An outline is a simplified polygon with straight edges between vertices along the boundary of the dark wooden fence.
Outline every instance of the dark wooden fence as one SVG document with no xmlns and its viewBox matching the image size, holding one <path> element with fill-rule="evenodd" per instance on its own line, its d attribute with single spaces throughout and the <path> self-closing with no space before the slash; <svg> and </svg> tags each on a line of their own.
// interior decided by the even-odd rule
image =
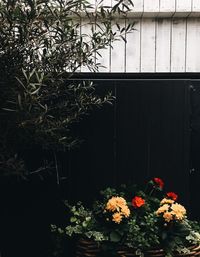
<svg viewBox="0 0 200 257">
<path fill-rule="evenodd" d="M 91 200 L 99 189 L 111 185 L 117 185 L 128 182 L 137 183 L 143 183 L 153 177 L 160 177 L 164 179 L 167 189 L 175 191 L 180 195 L 180 200 L 189 206 L 190 190 L 189 178 L 190 124 L 189 81 L 179 80 L 101 80 L 96 82 L 101 90 L 112 90 L 117 99 L 113 104 L 95 112 L 82 122 L 80 133 L 81 137 L 85 139 L 80 149 L 72 153 L 67 185 L 70 200 Z"/>
<path fill-rule="evenodd" d="M 60 168 L 60 175 L 65 178 L 61 182 L 59 188 L 53 176 L 47 178 L 43 181 L 36 177 L 29 181 L 25 181 L 17 184 L 9 180 L 8 183 L 1 182 L 1 202 L 2 208 L 0 220 L 1 224 L 0 239 L 0 246 L 3 257 L 51 257 L 51 244 L 49 224 L 65 221 L 65 215 L 61 201 L 64 197 L 71 202 L 79 200 L 89 203 L 94 199 L 97 192 L 101 189 L 108 186 L 114 186 L 124 183 L 143 183 L 153 177 L 162 177 L 168 190 L 178 192 L 179 200 L 191 210 L 192 217 L 199 218 L 200 170 L 200 89 L 198 81 L 186 79 L 153 79 L 149 78 L 145 79 L 122 78 L 118 74 L 118 79 L 111 77 L 101 77 L 95 80 L 99 94 L 108 91 L 112 91 L 116 98 L 113 104 L 94 111 L 82 121 L 80 125 L 76 128 L 76 132 L 83 140 L 81 147 L 60 156 L 59 160 Z M 68 248 L 65 256 L 73 256 Z"/>
</svg>

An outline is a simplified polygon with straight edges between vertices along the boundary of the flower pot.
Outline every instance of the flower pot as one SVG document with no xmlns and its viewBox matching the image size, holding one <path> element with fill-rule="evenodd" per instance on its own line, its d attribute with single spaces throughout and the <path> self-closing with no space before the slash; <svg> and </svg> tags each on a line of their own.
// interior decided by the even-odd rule
<svg viewBox="0 0 200 257">
<path fill-rule="evenodd" d="M 200 257 L 200 245 L 197 245 L 193 246 L 187 247 L 189 248 L 187 249 L 191 251 L 188 253 L 182 253 L 174 252 L 173 255 L 175 257 L 195 257 L 199 256 Z M 163 249 L 151 249 L 153 250 L 149 250 L 144 253 L 144 257 L 164 257 L 166 255 Z"/>
<path fill-rule="evenodd" d="M 98 256 L 99 252 L 100 254 L 100 249 L 98 245 L 95 241 L 87 239 L 79 239 L 76 246 L 76 257 L 94 257 Z"/>
<path fill-rule="evenodd" d="M 163 249 L 154 249 L 150 250 L 144 252 L 144 257 L 164 257 L 165 255 L 165 253 Z"/>
<path fill-rule="evenodd" d="M 194 245 L 196 246 L 191 246 L 187 248 L 191 251 L 188 253 L 184 253 L 186 254 L 182 253 L 181 254 L 179 253 L 175 253 L 174 256 L 177 257 L 182 257 L 180 256 L 187 257 L 193 257 L 193 256 L 195 257 L 200 256 L 200 245 Z"/>
<path fill-rule="evenodd" d="M 118 249 L 117 253 L 119 257 L 139 257 L 140 255 L 141 254 L 137 254 L 135 250 L 135 249 L 128 248 L 124 248 L 119 250 Z"/>
</svg>

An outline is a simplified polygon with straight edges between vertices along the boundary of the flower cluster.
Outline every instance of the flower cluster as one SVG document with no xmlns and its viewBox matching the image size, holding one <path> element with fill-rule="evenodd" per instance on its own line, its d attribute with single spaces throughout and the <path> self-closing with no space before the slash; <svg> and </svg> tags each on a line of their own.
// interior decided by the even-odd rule
<svg viewBox="0 0 200 257">
<path fill-rule="evenodd" d="M 115 250 L 125 247 L 131 248 L 137 251 L 144 252 L 152 248 L 162 247 L 167 255 L 174 251 L 186 251 L 185 245 L 195 244 L 200 245 L 200 235 L 195 222 L 195 226 L 187 217 L 185 207 L 177 202 L 178 195 L 172 191 L 164 192 L 164 183 L 162 179 L 155 177 L 145 184 L 143 188 L 135 185 L 123 185 L 117 189 L 113 188 L 107 188 L 103 190 L 93 204 L 91 209 L 86 208 L 79 202 L 76 207 L 68 205 L 71 215 L 69 225 L 61 230 L 69 236 L 75 235 L 82 238 L 91 239 L 99 243 L 103 249 L 115 247 Z"/>
<path fill-rule="evenodd" d="M 130 209 L 128 208 L 126 200 L 122 197 L 111 197 L 113 198 L 109 199 L 107 203 L 104 212 L 108 211 L 113 213 L 112 215 L 112 219 L 114 222 L 119 224 L 125 216 L 125 218 L 128 218 L 130 214 Z"/>
<path fill-rule="evenodd" d="M 185 207 L 180 204 L 179 204 L 173 200 L 165 198 L 161 201 L 161 205 L 156 212 L 157 215 L 163 217 L 166 222 L 169 222 L 175 220 L 183 220 L 186 216 L 186 211 Z"/>
</svg>

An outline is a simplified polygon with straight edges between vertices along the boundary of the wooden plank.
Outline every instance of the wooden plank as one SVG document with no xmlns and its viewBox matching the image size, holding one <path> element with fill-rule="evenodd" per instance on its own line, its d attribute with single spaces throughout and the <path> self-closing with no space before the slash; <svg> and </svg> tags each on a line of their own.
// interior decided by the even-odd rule
<svg viewBox="0 0 200 257">
<path fill-rule="evenodd" d="M 186 43 L 186 19 L 173 19 L 172 24 L 172 32 L 171 51 L 171 71 L 174 72 L 184 72 L 185 70 L 185 63 Z"/>
<path fill-rule="evenodd" d="M 200 1 L 198 0 L 193 0 L 192 5 L 192 11 L 195 12 L 200 12 Z"/>
<path fill-rule="evenodd" d="M 170 72 L 170 46 L 171 24 L 171 20 L 169 19 L 160 19 L 157 21 L 156 28 L 156 72 Z"/>
<path fill-rule="evenodd" d="M 126 47 L 126 72 L 139 72 L 140 70 L 140 34 L 141 20 L 136 20 L 135 23 L 135 31 L 126 35 L 127 42 Z"/>
<path fill-rule="evenodd" d="M 191 13 L 192 9 L 192 1 L 190 0 L 176 0 L 176 12 L 174 16 L 175 17 L 186 17 Z"/>
<path fill-rule="evenodd" d="M 100 57 L 97 53 L 96 58 L 98 59 L 95 61 L 101 64 L 101 67 L 99 67 L 99 71 L 102 72 L 109 72 L 111 68 L 110 65 L 111 65 L 110 60 L 110 54 L 111 50 L 110 46 L 105 49 L 101 49 L 103 50 L 98 51 L 100 55 Z M 111 7 L 112 5 L 112 0 L 103 0 L 101 4 L 101 5 Z M 98 4 L 98 2 L 100 1 L 96 0 Z M 100 22 L 99 24 L 101 26 L 102 26 Z M 98 31 L 98 26 L 97 29 Z"/>
<path fill-rule="evenodd" d="M 110 70 L 110 53 L 111 49 L 109 45 L 106 49 L 102 49 L 97 52 L 100 54 L 96 54 L 96 62 L 101 64 L 101 67 L 99 67 L 99 71 L 102 72 L 109 72 Z M 97 25 L 97 30 L 99 29 Z M 101 24 L 98 25 L 102 26 Z"/>
<path fill-rule="evenodd" d="M 200 11 L 200 1 L 198 0 L 193 0 L 192 3 L 192 11 L 189 17 L 200 17 L 200 13 L 199 15 Z"/>
<path fill-rule="evenodd" d="M 155 72 L 155 19 L 144 19 L 142 20 L 141 29 L 141 72 Z"/>
<path fill-rule="evenodd" d="M 143 13 L 144 9 L 144 7 L 143 0 L 135 0 L 133 1 L 134 5 L 132 13 L 132 16 L 139 17 L 141 17 Z"/>
<path fill-rule="evenodd" d="M 200 53 L 199 49 L 200 41 L 200 18 L 195 18 L 191 19 L 188 19 L 187 24 L 187 45 L 186 64 L 186 71 L 189 72 L 200 72 Z"/>
<path fill-rule="evenodd" d="M 125 41 L 122 39 L 118 39 L 120 40 L 117 40 L 112 43 L 111 54 L 111 72 L 125 72 Z M 125 25 L 125 20 L 120 19 L 118 20 L 114 20 L 122 27 L 126 26 Z M 115 25 L 113 25 L 113 30 L 117 29 L 117 26 Z"/>
<path fill-rule="evenodd" d="M 156 17 L 158 15 L 159 11 L 159 0 L 144 0 L 144 10 L 143 17 Z"/>
<path fill-rule="evenodd" d="M 175 12 L 176 5 L 176 1 L 174 0 L 160 0 L 159 16 L 160 17 L 171 17 Z"/>
<path fill-rule="evenodd" d="M 111 6 L 117 3 L 115 2 L 117 1 L 112 0 L 114 1 L 110 0 L 103 0 L 102 3 L 103 6 Z M 96 1 L 99 2 L 98 0 Z"/>
<path fill-rule="evenodd" d="M 83 41 L 89 43 L 89 41 L 92 39 L 90 38 L 91 32 L 91 26 L 88 22 L 87 19 L 82 19 L 81 26 L 81 33 L 84 39 Z M 90 71 L 87 66 L 88 65 L 82 65 L 81 68 L 81 72 L 88 72 Z"/>
</svg>

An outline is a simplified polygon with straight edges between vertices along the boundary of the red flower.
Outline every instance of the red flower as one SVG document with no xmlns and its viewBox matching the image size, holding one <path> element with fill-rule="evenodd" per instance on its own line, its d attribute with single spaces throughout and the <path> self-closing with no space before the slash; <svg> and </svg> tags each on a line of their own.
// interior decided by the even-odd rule
<svg viewBox="0 0 200 257">
<path fill-rule="evenodd" d="M 140 196 L 136 196 L 132 199 L 132 203 L 133 207 L 138 208 L 144 205 L 145 204 L 145 200 L 141 197 Z"/>
<path fill-rule="evenodd" d="M 162 179 L 158 178 L 153 178 L 153 180 L 157 186 L 161 189 L 164 187 L 164 183 Z"/>
<path fill-rule="evenodd" d="M 172 192 L 169 192 L 165 195 L 167 195 L 167 197 L 175 201 L 177 200 L 178 196 L 176 193 Z"/>
</svg>

